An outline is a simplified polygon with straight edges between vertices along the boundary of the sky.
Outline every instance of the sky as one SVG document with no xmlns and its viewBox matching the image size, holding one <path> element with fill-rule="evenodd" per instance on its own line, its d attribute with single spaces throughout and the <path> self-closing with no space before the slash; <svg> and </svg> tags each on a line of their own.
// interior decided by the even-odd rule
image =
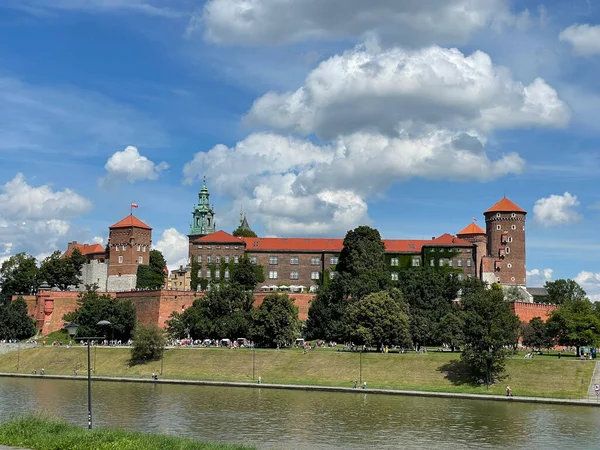
<svg viewBox="0 0 600 450">
<path fill-rule="evenodd" d="M 537 286 L 558 278 L 573 278 L 584 287 L 592 299 L 600 301 L 600 242 L 596 235 L 600 209 L 600 1 L 418 0 L 103 0 L 1 0 L 0 15 L 0 261 L 22 250 L 42 259 L 71 241 L 107 243 L 108 227 L 129 214 L 132 201 L 139 205 L 135 215 L 153 227 L 153 245 L 164 253 L 171 268 L 185 263 L 191 212 L 205 175 L 216 212 L 217 227 L 229 232 L 237 227 L 241 209 L 259 236 L 343 237 L 348 229 L 364 224 L 377 228 L 384 238 L 426 239 L 446 233 L 455 234 L 475 219 L 484 227 L 483 212 L 505 195 L 528 211 L 527 250 L 528 285 Z"/>
</svg>

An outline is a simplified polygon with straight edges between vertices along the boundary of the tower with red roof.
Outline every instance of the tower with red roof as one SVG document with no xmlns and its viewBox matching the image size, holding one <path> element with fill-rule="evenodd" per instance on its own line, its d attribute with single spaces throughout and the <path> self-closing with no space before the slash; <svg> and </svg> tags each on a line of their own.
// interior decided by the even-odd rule
<svg viewBox="0 0 600 450">
<path fill-rule="evenodd" d="M 125 291 L 135 289 L 137 278 L 137 269 L 140 264 L 149 264 L 149 259 L 152 241 L 152 228 L 140 220 L 132 214 L 122 220 L 109 227 L 109 238 L 108 242 L 109 256 L 107 291 L 112 292 Z"/>
<path fill-rule="evenodd" d="M 475 272 L 477 277 L 481 277 L 481 266 L 482 258 L 487 255 L 487 238 L 486 233 L 483 229 L 473 222 L 459 232 L 456 236 L 461 239 L 475 245 L 475 254 L 474 258 L 475 264 Z"/>
<path fill-rule="evenodd" d="M 486 223 L 487 246 L 488 256 L 483 263 L 484 267 L 484 278 L 489 282 L 494 282 L 504 285 L 526 286 L 526 211 L 505 197 L 484 212 Z"/>
</svg>

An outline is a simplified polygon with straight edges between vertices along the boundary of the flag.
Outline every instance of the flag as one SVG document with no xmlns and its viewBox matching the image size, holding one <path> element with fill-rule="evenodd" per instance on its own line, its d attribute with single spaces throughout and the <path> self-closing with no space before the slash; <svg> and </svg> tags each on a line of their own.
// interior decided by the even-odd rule
<svg viewBox="0 0 600 450">
<path fill-rule="evenodd" d="M 474 217 L 471 219 L 475 222 L 478 220 L 476 219 L 478 218 Z"/>
<path fill-rule="evenodd" d="M 138 208 L 138 204 L 134 203 L 131 203 L 131 208 Z"/>
</svg>

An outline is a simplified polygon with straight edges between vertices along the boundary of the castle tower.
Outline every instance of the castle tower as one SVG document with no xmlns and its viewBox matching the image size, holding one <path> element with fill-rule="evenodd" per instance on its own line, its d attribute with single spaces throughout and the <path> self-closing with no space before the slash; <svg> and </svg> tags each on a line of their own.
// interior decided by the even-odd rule
<svg viewBox="0 0 600 450">
<path fill-rule="evenodd" d="M 486 224 L 487 246 L 487 253 L 494 261 L 495 281 L 503 285 L 511 285 L 526 286 L 526 250 L 525 225 L 527 212 L 505 197 L 484 213 Z"/>
<path fill-rule="evenodd" d="M 147 225 L 131 214 L 117 223 L 109 227 L 109 240 L 108 238 L 109 258 L 107 290 L 111 292 L 123 291 L 135 289 L 137 278 L 137 269 L 140 264 L 148 265 L 152 241 L 152 228 Z"/>
<path fill-rule="evenodd" d="M 216 231 L 216 226 L 214 218 L 214 210 L 209 201 L 210 194 L 206 185 L 206 178 L 204 177 L 203 185 L 198 195 L 198 204 L 195 205 L 192 213 L 193 219 L 190 229 L 190 233 L 189 235 L 190 239 L 213 233 Z"/>
<path fill-rule="evenodd" d="M 482 267 L 481 262 L 483 257 L 487 255 L 487 237 L 485 231 L 475 223 L 471 223 L 456 235 L 457 237 L 473 244 L 476 246 L 475 269 L 476 269 L 475 273 L 477 277 L 481 277 L 481 269 Z"/>
</svg>

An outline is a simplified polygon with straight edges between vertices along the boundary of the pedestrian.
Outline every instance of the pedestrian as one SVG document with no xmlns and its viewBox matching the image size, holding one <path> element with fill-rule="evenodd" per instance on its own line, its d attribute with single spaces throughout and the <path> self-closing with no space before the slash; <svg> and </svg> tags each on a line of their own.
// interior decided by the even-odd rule
<svg viewBox="0 0 600 450">
<path fill-rule="evenodd" d="M 506 391 L 507 397 L 512 397 L 512 393 L 511 389 L 509 385 L 506 386 Z"/>
<path fill-rule="evenodd" d="M 45 371 L 43 367 L 40 372 L 41 375 L 44 375 L 45 373 Z"/>
<path fill-rule="evenodd" d="M 561 359 L 561 353 L 559 350 L 558 355 L 558 359 Z"/>
<path fill-rule="evenodd" d="M 261 376 L 259 376 L 258 379 L 258 384 L 261 384 L 262 382 Z"/>
<path fill-rule="evenodd" d="M 367 382 L 365 381 L 364 380 L 362 388 L 365 389 L 367 388 Z"/>
<path fill-rule="evenodd" d="M 357 380 L 354 380 L 353 388 L 356 389 L 357 389 Z"/>
</svg>

